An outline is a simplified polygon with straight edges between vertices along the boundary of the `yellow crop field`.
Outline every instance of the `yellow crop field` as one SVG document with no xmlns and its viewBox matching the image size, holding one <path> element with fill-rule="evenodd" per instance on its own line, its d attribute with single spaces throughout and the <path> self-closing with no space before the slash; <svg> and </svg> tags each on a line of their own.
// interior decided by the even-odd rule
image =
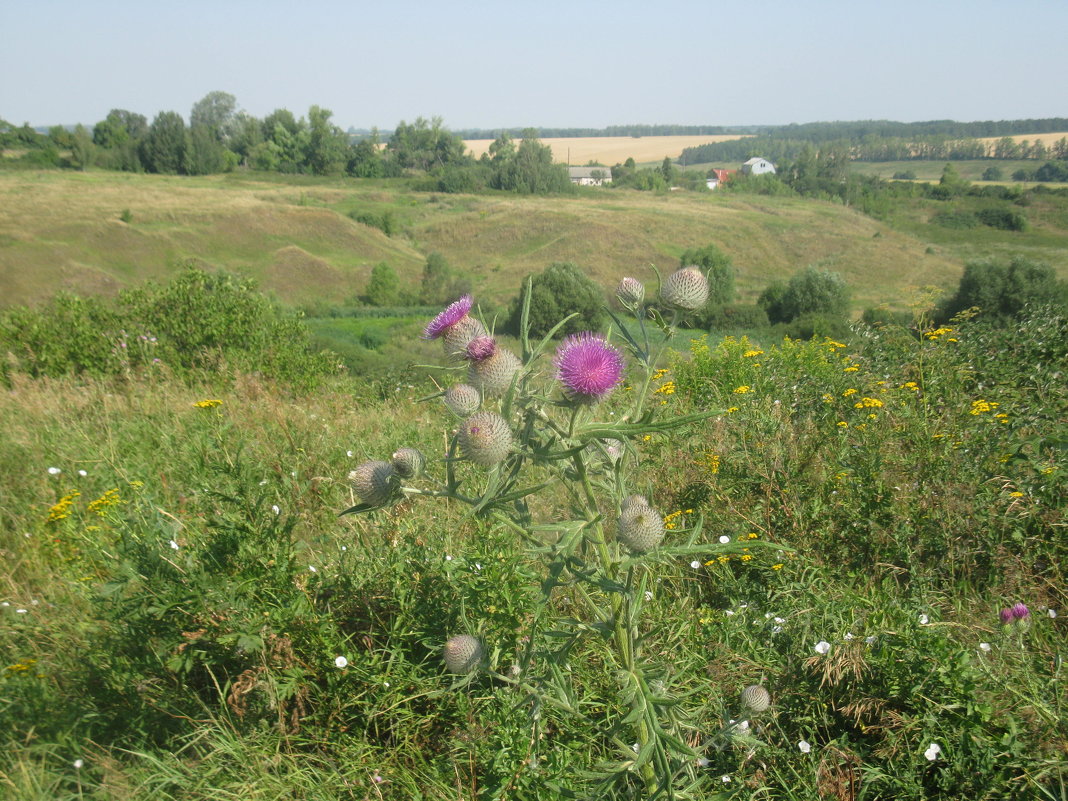
<svg viewBox="0 0 1068 801">
<path fill-rule="evenodd" d="M 1026 140 L 1033 144 L 1037 141 L 1041 141 L 1044 146 L 1049 147 L 1064 138 L 1068 138 L 1068 132 L 1055 132 L 1051 133 L 1031 134 L 1020 134 L 1009 137 L 1018 143 Z M 985 143 L 995 143 L 1005 137 L 986 137 L 979 140 Z"/>
<path fill-rule="evenodd" d="M 659 161 L 666 157 L 677 158 L 685 148 L 716 142 L 745 138 L 739 135 L 684 135 L 676 136 L 550 138 L 539 140 L 551 148 L 555 162 L 582 165 L 592 160 L 608 165 L 624 162 L 629 157 L 639 163 Z M 490 139 L 465 140 L 466 147 L 472 151 L 476 159 L 486 152 L 494 140 Z"/>
</svg>

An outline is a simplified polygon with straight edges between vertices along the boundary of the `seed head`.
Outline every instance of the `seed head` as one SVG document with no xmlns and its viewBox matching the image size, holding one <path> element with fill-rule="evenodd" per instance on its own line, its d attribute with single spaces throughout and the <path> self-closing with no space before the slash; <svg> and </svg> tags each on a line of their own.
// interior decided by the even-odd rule
<svg viewBox="0 0 1068 801">
<path fill-rule="evenodd" d="M 664 534 L 664 525 L 660 514 L 645 503 L 635 502 L 623 509 L 618 521 L 618 539 L 626 545 L 631 551 L 639 553 L 648 551 L 656 547 L 662 539 Z"/>
<path fill-rule="evenodd" d="M 563 385 L 565 394 L 572 400 L 591 402 L 599 401 L 611 393 L 621 380 L 624 364 L 622 355 L 618 349 L 608 343 L 603 336 L 588 331 L 566 337 L 557 350 L 554 362 L 557 369 L 557 377 Z"/>
<path fill-rule="evenodd" d="M 483 648 L 481 643 L 476 637 L 469 635 L 456 635 L 445 643 L 443 656 L 446 666 L 450 672 L 460 675 L 466 675 L 476 670 L 483 657 Z"/>
<path fill-rule="evenodd" d="M 503 461 L 510 451 L 513 441 L 512 431 L 505 420 L 497 412 L 481 411 L 470 416 L 463 423 L 459 432 L 459 442 L 464 456 L 474 463 L 484 467 L 492 467 Z"/>
<path fill-rule="evenodd" d="M 469 360 L 468 375 L 468 382 L 479 390 L 484 397 L 500 396 L 508 390 L 516 373 L 521 368 L 521 361 L 514 353 L 498 346 L 491 337 L 478 337 L 469 343 L 466 353 Z"/>
<path fill-rule="evenodd" d="M 370 506 L 384 506 L 393 498 L 396 488 L 394 477 L 395 473 L 393 465 L 384 461 L 367 461 L 357 466 L 348 476 L 355 492 L 362 502 Z"/>
<path fill-rule="evenodd" d="M 443 402 L 450 411 L 458 417 L 465 418 L 476 412 L 481 403 L 481 395 L 476 387 L 466 384 L 459 384 L 446 391 L 443 397 Z"/>
<path fill-rule="evenodd" d="M 425 458 L 419 450 L 412 448 L 400 448 L 393 454 L 391 462 L 393 469 L 400 478 L 405 479 L 417 478 L 423 473 L 425 466 Z"/>
<path fill-rule="evenodd" d="M 645 289 L 643 284 L 636 279 L 629 277 L 624 277 L 621 281 L 616 290 L 616 295 L 621 304 L 625 307 L 632 309 L 639 307 L 644 302 Z"/>
<path fill-rule="evenodd" d="M 667 278 L 661 289 L 661 298 L 669 305 L 682 310 L 691 311 L 701 308 L 707 302 L 709 294 L 709 288 L 707 279 L 697 267 L 691 266 L 677 271 Z"/>
<path fill-rule="evenodd" d="M 767 690 L 761 685 L 750 685 L 744 689 L 741 695 L 741 699 L 743 707 L 753 714 L 758 714 L 766 710 L 771 705 L 771 697 Z"/>
</svg>

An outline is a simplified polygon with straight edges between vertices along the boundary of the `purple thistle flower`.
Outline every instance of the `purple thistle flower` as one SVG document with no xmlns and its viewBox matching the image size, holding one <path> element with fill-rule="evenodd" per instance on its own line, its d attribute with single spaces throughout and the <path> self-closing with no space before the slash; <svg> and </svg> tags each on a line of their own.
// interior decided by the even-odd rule
<svg viewBox="0 0 1068 801">
<path fill-rule="evenodd" d="M 497 346 L 496 342 L 492 337 L 486 336 L 480 336 L 471 340 L 467 345 L 464 357 L 472 361 L 480 362 L 493 356 L 497 351 Z"/>
<path fill-rule="evenodd" d="M 1000 621 L 1007 626 L 1015 620 L 1013 608 L 1002 608 L 999 614 Z"/>
<path fill-rule="evenodd" d="M 1030 616 L 1030 610 L 1026 605 L 1021 602 L 1014 605 L 1011 610 L 1012 615 L 1015 620 L 1021 620 Z"/>
<path fill-rule="evenodd" d="M 566 395 L 573 400 L 597 401 L 607 396 L 621 382 L 624 363 L 622 355 L 618 349 L 608 343 L 603 336 L 588 331 L 566 337 L 557 350 L 554 363 L 557 368 L 557 377 L 564 386 Z"/>
<path fill-rule="evenodd" d="M 473 299 L 471 295 L 463 295 L 435 317 L 426 327 L 423 335 L 423 339 L 435 339 L 443 335 L 447 330 L 467 317 L 473 305 Z"/>
</svg>

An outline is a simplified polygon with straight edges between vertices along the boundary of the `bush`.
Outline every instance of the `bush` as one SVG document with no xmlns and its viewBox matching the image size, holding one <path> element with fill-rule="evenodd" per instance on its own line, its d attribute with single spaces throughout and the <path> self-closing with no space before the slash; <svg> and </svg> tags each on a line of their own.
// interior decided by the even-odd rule
<svg viewBox="0 0 1068 801">
<path fill-rule="evenodd" d="M 946 228 L 955 229 L 970 229 L 979 226 L 979 220 L 972 212 L 960 210 L 953 210 L 951 211 L 945 211 L 934 214 L 931 218 L 931 222 Z"/>
<path fill-rule="evenodd" d="M 517 336 L 521 326 L 521 316 L 528 286 L 531 293 L 529 313 L 529 330 L 532 337 L 543 337 L 558 321 L 571 314 L 578 313 L 562 327 L 559 333 L 563 335 L 602 328 L 605 320 L 604 305 L 605 299 L 600 287 L 587 276 L 573 263 L 553 263 L 543 273 L 531 277 L 529 285 L 525 283 L 519 295 L 514 301 L 503 330 Z"/>
<path fill-rule="evenodd" d="M 1003 172 L 1001 168 L 997 166 L 990 166 L 983 171 L 981 179 L 985 181 L 1000 181 L 1003 177 Z"/>
<path fill-rule="evenodd" d="M 894 173 L 892 177 L 896 180 L 915 180 L 917 176 L 914 170 L 907 170 Z"/>
<path fill-rule="evenodd" d="M 937 314 L 937 319 L 946 322 L 967 309 L 977 308 L 988 317 L 1006 319 L 1019 317 L 1030 303 L 1052 302 L 1061 306 L 1065 303 L 1066 285 L 1057 279 L 1055 271 L 1048 265 L 1019 257 L 1014 257 L 1007 263 L 990 260 L 977 261 L 966 264 L 959 286 L 954 295 L 947 299 Z"/>
<path fill-rule="evenodd" d="M 1026 218 L 1022 213 L 1011 209 L 994 207 L 979 210 L 975 215 L 979 222 L 985 225 L 1003 230 L 1014 231 L 1025 231 L 1028 226 Z"/>
<path fill-rule="evenodd" d="M 355 210 L 349 213 L 349 217 L 355 221 L 368 226 L 379 229 L 387 236 L 392 236 L 397 231 L 397 227 L 394 215 L 391 211 L 387 211 L 380 214 L 376 214 L 369 212 Z"/>
<path fill-rule="evenodd" d="M 705 324 L 709 331 L 714 332 L 749 330 L 765 328 L 769 325 L 768 315 L 764 309 L 755 304 L 721 304 L 709 307 L 706 318 Z"/>
<path fill-rule="evenodd" d="M 771 323 L 788 323 L 801 316 L 810 315 L 845 318 L 849 307 L 849 293 L 847 285 L 839 274 L 810 266 L 792 276 L 788 284 L 775 283 L 767 288 L 758 300 L 758 304 L 765 310 Z"/>
</svg>

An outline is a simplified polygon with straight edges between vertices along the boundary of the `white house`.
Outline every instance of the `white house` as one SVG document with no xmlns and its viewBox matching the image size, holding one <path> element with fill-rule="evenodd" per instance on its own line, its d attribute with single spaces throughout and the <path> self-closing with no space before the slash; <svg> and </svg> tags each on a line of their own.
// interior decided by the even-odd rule
<svg viewBox="0 0 1068 801">
<path fill-rule="evenodd" d="M 612 182 L 612 176 L 611 169 L 607 167 L 592 166 L 580 167 L 570 166 L 568 169 L 571 182 L 575 184 L 587 186 L 599 186 Z"/>
<path fill-rule="evenodd" d="M 776 170 L 772 163 L 760 157 L 754 157 L 741 164 L 741 171 L 747 175 L 775 174 Z"/>
</svg>

